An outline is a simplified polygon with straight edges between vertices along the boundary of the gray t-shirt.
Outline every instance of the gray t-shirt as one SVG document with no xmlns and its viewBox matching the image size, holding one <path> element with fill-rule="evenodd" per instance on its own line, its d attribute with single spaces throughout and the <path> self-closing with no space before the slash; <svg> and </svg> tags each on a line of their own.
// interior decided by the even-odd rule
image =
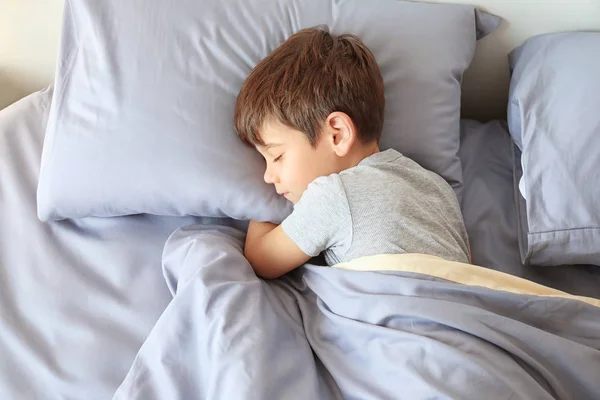
<svg viewBox="0 0 600 400">
<path fill-rule="evenodd" d="M 364 256 L 384 254 L 418 253 L 438 256 L 448 260 L 468 263 L 470 254 L 467 234 L 456 195 L 447 182 L 438 175 L 423 168 L 415 162 L 394 150 L 387 150 L 365 158 L 356 166 L 336 174 L 317 178 L 307 188 L 291 214 L 282 223 L 283 230 L 306 255 L 315 256 L 324 251 L 325 259 L 329 266 Z"/>
</svg>

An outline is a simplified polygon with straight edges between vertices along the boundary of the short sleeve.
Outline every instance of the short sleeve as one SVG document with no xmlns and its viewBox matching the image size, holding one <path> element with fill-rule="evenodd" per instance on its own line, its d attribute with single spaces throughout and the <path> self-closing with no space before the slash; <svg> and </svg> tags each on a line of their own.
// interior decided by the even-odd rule
<svg viewBox="0 0 600 400">
<path fill-rule="evenodd" d="M 299 201 L 294 207 L 293 211 L 282 223 L 282 229 L 299 248 L 306 254 L 313 257 L 325 250 L 343 245 L 351 234 L 351 222 L 350 211 L 346 194 L 339 175 L 335 174 L 325 177 L 319 177 L 310 184 Z"/>
</svg>

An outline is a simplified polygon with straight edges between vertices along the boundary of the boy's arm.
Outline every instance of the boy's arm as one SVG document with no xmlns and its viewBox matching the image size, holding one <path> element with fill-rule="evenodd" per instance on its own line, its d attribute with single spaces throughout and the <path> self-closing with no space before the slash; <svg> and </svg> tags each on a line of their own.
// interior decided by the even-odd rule
<svg viewBox="0 0 600 400">
<path fill-rule="evenodd" d="M 281 226 L 266 222 L 262 222 L 250 221 L 245 243 L 244 255 L 252 266 L 256 274 L 261 277 L 267 279 L 272 279 L 277 278 L 308 261 L 311 257 L 307 255 L 286 235 Z"/>
</svg>

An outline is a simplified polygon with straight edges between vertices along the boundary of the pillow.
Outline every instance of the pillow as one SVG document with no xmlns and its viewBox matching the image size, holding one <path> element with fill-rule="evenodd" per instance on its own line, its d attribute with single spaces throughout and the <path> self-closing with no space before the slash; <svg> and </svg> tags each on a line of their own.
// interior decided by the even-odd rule
<svg viewBox="0 0 600 400">
<path fill-rule="evenodd" d="M 589 264 L 600 265 L 600 155 L 600 38 L 600 33 L 580 32 L 544 35 L 529 40 L 509 56 L 512 73 L 509 104 L 509 129 L 517 148 L 516 165 L 517 183 L 522 176 L 521 186 L 525 194 L 517 197 L 517 205 L 520 209 L 520 222 L 523 232 L 520 238 L 523 263 L 539 265 Z"/>
<path fill-rule="evenodd" d="M 142 0 L 66 1 L 60 55 L 38 189 L 38 213 L 41 220 L 134 214 L 225 216 L 241 219 L 281 221 L 292 210 L 289 203 L 263 182 L 264 162 L 258 153 L 239 141 L 233 130 L 233 113 L 237 94 L 250 69 L 288 37 L 302 28 L 326 24 L 334 34 L 353 33 L 361 37 L 377 58 L 385 81 L 387 103 L 382 148 L 393 147 L 444 177 L 459 191 L 462 175 L 458 152 L 461 77 L 473 57 L 476 39 L 496 28 L 499 19 L 476 11 L 472 6 L 426 4 L 389 0 L 365 1 L 355 0 L 221 0 L 149 2 Z"/>
</svg>

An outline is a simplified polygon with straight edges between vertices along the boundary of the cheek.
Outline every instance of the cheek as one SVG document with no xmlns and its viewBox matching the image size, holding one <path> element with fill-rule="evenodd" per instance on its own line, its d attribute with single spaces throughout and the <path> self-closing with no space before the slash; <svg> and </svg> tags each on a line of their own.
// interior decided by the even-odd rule
<svg viewBox="0 0 600 400">
<path fill-rule="evenodd" d="M 311 153 L 305 157 L 297 170 L 297 177 L 299 182 L 302 186 L 302 189 L 306 189 L 306 188 L 312 181 L 318 177 L 323 175 L 323 161 L 316 153 Z"/>
<path fill-rule="evenodd" d="M 282 176 L 281 174 L 282 181 L 285 180 L 288 185 L 290 185 L 289 189 L 295 191 L 304 190 L 314 178 L 314 169 L 313 160 L 307 159 L 306 154 L 296 154 L 292 155 L 290 154 L 285 167 L 282 171 Z"/>
</svg>

